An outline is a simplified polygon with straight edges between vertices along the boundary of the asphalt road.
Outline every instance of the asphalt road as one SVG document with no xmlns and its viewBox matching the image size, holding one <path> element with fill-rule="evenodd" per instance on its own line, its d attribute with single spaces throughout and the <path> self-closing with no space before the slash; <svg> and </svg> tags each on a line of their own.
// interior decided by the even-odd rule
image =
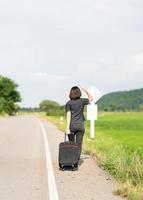
<svg viewBox="0 0 143 200">
<path fill-rule="evenodd" d="M 58 147 L 60 142 L 63 141 L 64 136 L 62 132 L 57 129 L 54 125 L 46 121 L 42 120 L 40 125 L 39 121 L 33 116 L 19 116 L 13 117 L 0 118 L 0 200 L 54 200 L 50 195 L 50 191 L 52 190 L 51 194 L 57 192 L 57 200 L 117 200 L 122 199 L 112 194 L 115 187 L 114 179 L 98 167 L 93 159 L 86 155 L 82 155 L 79 170 L 74 172 L 72 171 L 59 171 L 58 164 Z M 50 150 L 51 157 L 51 164 L 48 158 L 50 157 L 49 153 L 47 153 L 48 149 Z M 56 178 L 55 179 L 55 186 L 52 182 L 52 178 Z M 43 130 L 45 132 L 46 138 L 43 137 Z M 52 176 L 52 169 L 54 173 L 54 176 Z"/>
</svg>

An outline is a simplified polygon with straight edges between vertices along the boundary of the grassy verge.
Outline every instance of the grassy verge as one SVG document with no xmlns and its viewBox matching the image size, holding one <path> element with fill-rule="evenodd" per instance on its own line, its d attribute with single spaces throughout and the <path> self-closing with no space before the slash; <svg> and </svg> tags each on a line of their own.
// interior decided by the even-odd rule
<svg viewBox="0 0 143 200">
<path fill-rule="evenodd" d="M 90 135 L 89 131 L 90 125 L 88 121 L 85 122 L 86 129 L 86 133 L 84 137 L 83 148 L 84 153 L 92 154 L 92 155 L 97 157 L 99 161 L 99 165 L 103 167 L 111 173 L 119 183 L 119 187 L 115 192 L 116 194 L 124 196 L 128 196 L 128 199 L 133 200 L 143 200 L 143 113 L 100 113 L 99 117 L 95 124 L 95 140 L 90 140 Z M 53 116 L 55 117 L 48 117 L 41 113 L 41 116 L 55 123 L 60 129 L 64 131 L 66 122 L 64 121 L 61 125 L 59 117 Z"/>
</svg>

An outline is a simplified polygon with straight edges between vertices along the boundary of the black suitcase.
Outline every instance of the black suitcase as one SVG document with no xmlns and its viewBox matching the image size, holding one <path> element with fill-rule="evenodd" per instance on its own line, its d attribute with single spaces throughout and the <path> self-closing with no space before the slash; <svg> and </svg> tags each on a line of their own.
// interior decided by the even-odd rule
<svg viewBox="0 0 143 200">
<path fill-rule="evenodd" d="M 70 141 L 66 141 L 66 135 L 65 138 L 65 142 L 60 143 L 59 146 L 59 169 L 64 170 L 67 168 L 71 168 L 72 170 L 76 170 L 78 169 L 79 153 L 79 148 L 77 143 Z"/>
</svg>

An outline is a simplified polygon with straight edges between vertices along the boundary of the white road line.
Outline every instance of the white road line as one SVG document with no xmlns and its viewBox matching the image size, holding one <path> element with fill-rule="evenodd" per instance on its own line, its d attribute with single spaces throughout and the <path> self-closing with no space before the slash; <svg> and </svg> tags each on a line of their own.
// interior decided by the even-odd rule
<svg viewBox="0 0 143 200">
<path fill-rule="evenodd" d="M 41 127 L 44 139 L 45 149 L 46 158 L 47 172 L 48 176 L 47 177 L 48 181 L 49 195 L 49 200 L 59 200 L 57 189 L 55 179 L 54 172 L 52 164 L 52 162 L 50 153 L 49 146 L 46 133 L 45 129 L 41 121 L 38 119 L 40 126 Z"/>
</svg>

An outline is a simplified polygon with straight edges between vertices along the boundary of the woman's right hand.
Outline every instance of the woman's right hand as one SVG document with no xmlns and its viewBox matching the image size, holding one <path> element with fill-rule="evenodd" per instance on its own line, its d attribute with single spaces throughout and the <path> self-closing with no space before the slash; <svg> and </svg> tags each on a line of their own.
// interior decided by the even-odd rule
<svg viewBox="0 0 143 200">
<path fill-rule="evenodd" d="M 90 103 L 93 99 L 93 97 L 90 91 L 89 90 L 84 88 L 80 86 L 80 87 L 87 95 Z"/>
</svg>

